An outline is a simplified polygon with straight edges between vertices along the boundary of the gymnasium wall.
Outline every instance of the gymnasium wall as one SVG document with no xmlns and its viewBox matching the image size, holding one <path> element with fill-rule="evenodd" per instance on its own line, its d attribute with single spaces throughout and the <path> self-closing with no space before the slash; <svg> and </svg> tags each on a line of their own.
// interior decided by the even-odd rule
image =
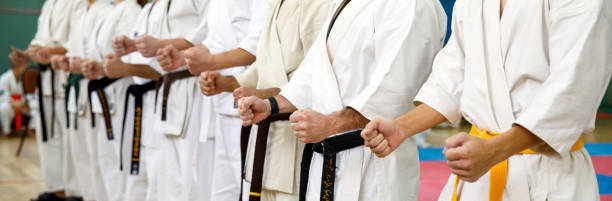
<svg viewBox="0 0 612 201">
<path fill-rule="evenodd" d="M 0 0 L 0 68 L 0 72 L 4 72 L 10 68 L 10 65 L 8 57 L 9 51 L 10 53 L 9 47 L 13 45 L 21 49 L 27 48 L 36 31 L 38 16 L 44 0 Z"/>
</svg>

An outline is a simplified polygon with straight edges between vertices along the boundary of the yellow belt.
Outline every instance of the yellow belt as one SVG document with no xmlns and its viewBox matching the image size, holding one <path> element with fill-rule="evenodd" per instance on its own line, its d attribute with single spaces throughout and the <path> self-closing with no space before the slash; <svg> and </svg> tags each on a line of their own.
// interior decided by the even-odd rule
<svg viewBox="0 0 612 201">
<path fill-rule="evenodd" d="M 506 186 L 506 180 L 508 168 L 508 162 L 509 161 L 505 160 L 493 166 L 490 170 L 490 178 L 489 197 L 489 201 L 501 201 L 505 186 Z M 481 130 L 474 126 L 473 125 L 470 131 L 470 135 L 476 136 L 485 139 L 491 138 L 501 134 L 502 133 L 497 133 L 491 132 L 487 130 Z M 575 151 L 584 148 L 584 143 L 582 135 L 576 143 L 572 146 L 571 151 Z M 454 189 L 452 197 L 452 201 L 457 201 L 457 188 L 459 181 L 459 177 L 456 177 Z M 526 149 L 520 152 L 522 154 L 537 154 L 536 152 L 530 149 Z"/>
</svg>

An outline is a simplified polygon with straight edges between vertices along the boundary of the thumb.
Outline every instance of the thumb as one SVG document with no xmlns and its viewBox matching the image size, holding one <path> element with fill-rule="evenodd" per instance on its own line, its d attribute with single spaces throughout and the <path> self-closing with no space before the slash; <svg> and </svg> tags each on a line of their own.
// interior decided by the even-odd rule
<svg viewBox="0 0 612 201">
<path fill-rule="evenodd" d="M 378 135 L 378 122 L 381 120 L 378 118 L 376 118 L 374 119 L 368 123 L 362 131 L 361 134 L 362 138 L 367 141 L 372 139 Z"/>
</svg>

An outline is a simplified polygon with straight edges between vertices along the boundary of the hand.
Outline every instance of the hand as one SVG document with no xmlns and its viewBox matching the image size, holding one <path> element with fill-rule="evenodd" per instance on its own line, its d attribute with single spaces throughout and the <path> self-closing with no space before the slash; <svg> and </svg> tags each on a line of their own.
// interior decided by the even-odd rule
<svg viewBox="0 0 612 201">
<path fill-rule="evenodd" d="M 31 59 L 35 60 L 36 52 L 42 48 L 41 46 L 37 45 L 30 45 L 25 51 L 25 52 Z"/>
<path fill-rule="evenodd" d="M 189 70 L 193 74 L 198 74 L 202 72 L 207 71 L 214 70 L 213 68 L 214 64 L 213 55 L 211 55 L 209 50 L 206 46 L 202 45 L 197 45 L 186 50 L 184 54 L 186 64 Z"/>
<path fill-rule="evenodd" d="M 450 168 L 452 173 L 458 176 L 462 180 L 469 182 L 473 182 L 477 180 L 487 172 L 492 167 L 498 162 L 495 158 L 496 153 L 495 151 L 495 147 L 490 145 L 487 140 L 462 132 L 447 139 L 445 145 L 443 152 L 447 160 L 447 163 Z"/>
<path fill-rule="evenodd" d="M 146 34 L 139 36 L 134 40 L 136 48 L 144 57 L 151 57 L 156 56 L 157 50 L 162 47 L 162 44 L 160 40 L 156 38 Z"/>
<path fill-rule="evenodd" d="M 104 73 L 100 63 L 99 63 L 95 61 L 88 61 L 83 64 L 82 69 L 83 74 L 87 80 L 94 80 L 103 75 L 104 75 Z"/>
<path fill-rule="evenodd" d="M 332 134 L 329 129 L 333 123 L 333 119 L 326 115 L 324 115 L 311 109 L 302 109 L 294 112 L 290 117 L 291 126 L 294 131 L 294 133 L 299 140 L 305 143 L 317 143 L 322 141 L 326 138 Z"/>
<path fill-rule="evenodd" d="M 16 57 L 23 59 L 27 60 L 26 61 L 26 63 L 29 58 L 29 56 L 26 51 L 23 51 L 13 46 L 10 47 L 11 51 L 11 55 L 12 54 L 14 53 Z"/>
<path fill-rule="evenodd" d="M 185 61 L 183 53 L 181 53 L 178 49 L 171 45 L 167 45 L 166 47 L 162 48 L 160 48 L 157 52 L 157 60 L 163 69 L 163 70 L 168 71 L 172 71 L 176 69 L 181 66 L 185 66 Z"/>
<path fill-rule="evenodd" d="M 35 57 L 38 62 L 42 64 L 48 64 L 51 62 L 51 58 L 52 54 L 50 53 L 49 49 L 45 48 L 40 48 L 36 53 Z"/>
<path fill-rule="evenodd" d="M 116 37 L 112 40 L 112 47 L 116 55 L 122 56 L 130 53 L 136 51 L 136 46 L 134 40 L 131 39 L 124 35 Z"/>
<path fill-rule="evenodd" d="M 70 60 L 69 68 L 71 73 L 78 74 L 82 74 L 82 64 L 86 61 L 78 57 L 71 57 Z"/>
<path fill-rule="evenodd" d="M 52 69 L 57 70 L 70 71 L 69 69 L 69 65 L 70 61 L 69 57 L 62 55 L 53 55 L 51 59 L 51 65 Z"/>
<path fill-rule="evenodd" d="M 238 107 L 239 112 L 241 117 L 243 121 L 243 126 L 247 126 L 256 123 L 258 123 L 263 120 L 270 116 L 270 103 L 266 100 L 265 100 L 252 96 L 246 97 L 239 100 Z"/>
<path fill-rule="evenodd" d="M 200 84 L 200 88 L 203 95 L 210 96 L 215 95 L 220 93 L 223 92 L 219 86 L 217 85 L 219 85 L 218 80 L 219 82 L 221 76 L 220 72 L 214 71 L 207 71 L 201 73 L 199 82 Z"/>
<path fill-rule="evenodd" d="M 118 56 L 114 54 L 111 54 L 107 55 L 103 65 L 104 71 L 107 77 L 113 79 L 122 77 L 127 75 L 126 70 L 127 72 L 127 68 L 125 65 L 121 60 L 120 56 Z"/>
<path fill-rule="evenodd" d="M 385 157 L 391 153 L 403 142 L 405 138 L 401 134 L 399 128 L 394 124 L 392 120 L 383 119 L 379 118 L 375 118 L 374 120 L 370 121 L 362 131 L 361 135 L 365 142 L 365 146 L 370 147 L 373 153 L 375 153 L 379 158 Z"/>
<path fill-rule="evenodd" d="M 233 92 L 234 100 L 235 103 L 237 103 L 239 99 L 250 96 L 255 96 L 259 98 L 267 98 L 259 96 L 258 91 L 257 89 L 248 87 L 238 87 L 240 88 L 236 88 Z"/>
</svg>

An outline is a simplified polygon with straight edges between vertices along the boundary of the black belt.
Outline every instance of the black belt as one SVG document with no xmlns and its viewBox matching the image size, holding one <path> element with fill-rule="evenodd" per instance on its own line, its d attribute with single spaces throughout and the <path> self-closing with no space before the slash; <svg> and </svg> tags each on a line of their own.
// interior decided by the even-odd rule
<svg viewBox="0 0 612 201">
<path fill-rule="evenodd" d="M 123 170 L 123 145 L 125 128 L 125 124 L 128 106 L 129 95 L 134 95 L 134 120 L 133 131 L 132 150 L 131 161 L 130 174 L 135 175 L 139 174 L 140 157 L 141 131 L 142 115 L 143 95 L 147 92 L 154 89 L 156 85 L 156 81 L 151 81 L 141 85 L 137 84 L 133 84 L 128 87 L 126 94 L 124 110 L 122 125 L 122 130 L 120 152 L 120 170 Z"/>
<path fill-rule="evenodd" d="M 53 138 L 54 128 L 54 122 L 53 124 L 55 113 L 55 102 L 54 79 L 54 72 L 48 64 L 42 64 L 38 63 L 39 68 L 41 73 L 38 77 L 37 79 L 38 83 L 38 102 L 40 110 L 41 125 L 42 137 L 42 141 L 47 143 L 48 139 L 48 134 L 46 122 L 44 102 L 45 102 L 43 96 L 44 95 L 43 90 L 43 85 L 41 77 L 42 77 L 42 72 L 48 70 L 50 70 L 51 76 L 51 81 L 52 91 L 51 89 L 52 98 L 51 107 L 52 105 L 51 128 L 51 135 Z"/>
<path fill-rule="evenodd" d="M 98 96 L 100 102 L 103 110 L 103 115 L 105 122 L 107 138 L 109 140 L 113 140 L 114 138 L 111 121 L 110 112 L 107 99 L 104 90 L 105 88 L 113 83 L 119 79 L 111 79 L 106 77 L 99 79 L 90 81 L 88 85 L 88 89 L 89 103 L 91 110 L 91 119 L 92 127 L 95 127 L 95 115 L 93 111 L 91 94 L 95 91 Z"/>
<path fill-rule="evenodd" d="M 75 102 L 77 110 L 75 114 L 74 125 L 75 129 L 78 129 L 77 119 L 79 111 L 78 104 L 79 97 L 80 87 L 79 81 L 85 77 L 81 74 L 73 74 L 71 73 L 68 78 L 68 80 L 65 91 L 65 95 L 66 115 L 66 120 L 67 118 L 66 125 L 68 129 L 70 125 L 68 107 L 69 94 L 71 89 L 74 88 L 75 90 L 75 97 L 76 95 Z"/>
<path fill-rule="evenodd" d="M 162 84 L 164 85 L 162 93 L 162 109 L 161 120 L 164 121 L 166 120 L 167 112 L 167 106 L 168 96 L 170 91 L 170 87 L 174 81 L 188 78 L 194 76 L 188 71 L 190 70 L 181 70 L 183 71 L 179 71 L 168 73 L 160 77 L 155 88 L 156 88 L 156 93 L 155 98 L 157 102 L 157 99 L 159 90 Z"/>
<path fill-rule="evenodd" d="M 258 123 L 258 127 L 255 148 L 254 158 L 254 162 L 252 170 L 252 175 L 250 191 L 249 196 L 249 201 L 260 201 L 261 194 L 263 181 L 263 171 L 265 159 L 269 129 L 271 123 L 277 121 L 288 121 L 291 114 L 279 114 L 277 115 L 273 115 L 262 121 Z M 243 180 L 245 178 L 244 169 L 246 159 L 246 155 L 251 128 L 251 125 L 246 127 L 242 127 L 240 145 L 241 143 L 241 166 L 242 170 L 241 172 Z M 241 181 L 241 187 L 239 200 L 242 200 L 242 190 L 243 186 Z"/>
<path fill-rule="evenodd" d="M 339 152 L 364 145 L 364 139 L 360 136 L 361 130 L 355 130 L 343 134 L 328 138 L 321 142 L 317 143 L 310 143 L 305 146 L 302 159 L 301 166 L 300 180 L 299 199 L 301 201 L 305 201 L 311 161 L 314 152 L 322 154 L 324 158 L 321 183 L 320 201 L 333 201 L 334 195 L 335 172 L 336 166 L 336 154 Z"/>
</svg>

